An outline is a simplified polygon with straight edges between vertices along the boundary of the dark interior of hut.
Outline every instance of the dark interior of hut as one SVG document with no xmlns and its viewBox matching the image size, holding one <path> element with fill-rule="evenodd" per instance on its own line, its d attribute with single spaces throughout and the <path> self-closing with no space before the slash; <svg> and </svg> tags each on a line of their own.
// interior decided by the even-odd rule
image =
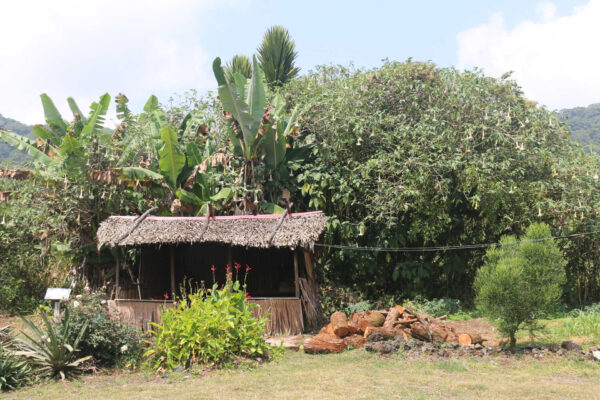
<svg viewBox="0 0 600 400">
<path fill-rule="evenodd" d="M 227 264 L 230 264 L 234 279 L 247 284 L 247 291 L 252 298 L 273 297 L 295 297 L 294 270 L 294 262 L 293 251 L 288 248 L 271 248 L 267 249 L 230 246 L 218 243 L 203 243 L 199 244 L 179 244 L 174 247 L 175 263 L 175 279 L 178 296 L 183 282 L 187 282 L 187 286 L 196 287 L 203 282 L 208 288 L 213 286 L 213 274 L 210 267 L 215 266 L 215 280 L 219 286 L 225 282 Z M 147 299 L 162 299 L 164 295 L 170 293 L 170 260 L 171 246 L 167 245 L 159 246 L 141 246 L 140 269 L 139 267 L 142 298 Z M 300 266 L 303 270 L 303 257 L 299 257 Z M 239 263 L 239 269 L 235 270 L 235 263 Z M 133 295 L 136 291 L 127 290 Z M 135 295 L 128 298 L 138 298 Z"/>
</svg>

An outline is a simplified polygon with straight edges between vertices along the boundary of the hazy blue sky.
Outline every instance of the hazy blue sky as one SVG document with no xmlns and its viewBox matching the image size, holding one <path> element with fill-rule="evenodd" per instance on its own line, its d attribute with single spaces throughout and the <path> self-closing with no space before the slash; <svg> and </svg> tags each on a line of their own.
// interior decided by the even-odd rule
<svg viewBox="0 0 600 400">
<path fill-rule="evenodd" d="M 137 111 L 151 93 L 165 102 L 171 94 L 194 88 L 202 92 L 215 88 L 210 64 L 217 55 L 225 60 L 238 53 L 252 55 L 269 25 L 280 24 L 288 28 L 297 46 L 298 64 L 304 72 L 320 64 L 349 64 L 370 68 L 379 66 L 383 58 L 429 60 L 439 65 L 461 68 L 482 67 L 487 74 L 497 76 L 508 70 L 515 70 L 514 76 L 530 97 L 551 108 L 561 108 L 600 102 L 600 58 L 597 41 L 600 36 L 600 0 L 560 1 L 420 1 L 354 1 L 164 0 L 49 0 L 4 1 L 0 2 L 0 47 L 3 61 L 0 65 L 0 114 L 29 123 L 44 121 L 38 94 L 47 92 L 67 115 L 66 96 L 74 96 L 83 108 L 103 93 L 126 93 Z"/>
</svg>

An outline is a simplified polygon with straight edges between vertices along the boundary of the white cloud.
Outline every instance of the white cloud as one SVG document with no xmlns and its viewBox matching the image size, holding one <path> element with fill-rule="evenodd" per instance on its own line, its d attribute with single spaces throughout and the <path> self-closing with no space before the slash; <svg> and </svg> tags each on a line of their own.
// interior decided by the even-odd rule
<svg viewBox="0 0 600 400">
<path fill-rule="evenodd" d="M 125 93 L 134 106 L 142 105 L 150 94 L 156 94 L 164 102 L 170 94 L 193 88 L 201 91 L 214 87 L 208 56 L 201 47 L 202 40 L 211 40 L 197 36 L 203 13 L 218 7 L 230 7 L 240 2 L 212 0 L 20 0 L 18 1 L 0 1 L 0 114 L 28 123 L 43 123 L 43 114 L 38 94 L 45 92 L 50 95 L 65 117 L 70 117 L 65 98 L 72 95 L 83 109 L 105 92 L 109 92 L 113 97 L 120 92 Z"/>
<path fill-rule="evenodd" d="M 498 13 L 493 15 L 488 22 L 465 31 L 458 34 L 458 68 L 481 67 L 487 75 L 499 76 L 508 71 L 514 71 L 513 76 L 522 87 L 528 97 L 548 106 L 552 109 L 579 106 L 600 102 L 600 54 L 597 50 L 596 40 L 600 35 L 600 0 L 590 0 L 588 4 L 575 8 L 570 16 L 557 16 L 555 6 L 551 3 L 541 3 L 536 9 L 540 17 L 539 21 L 523 21 L 511 29 L 507 27 L 502 14 Z"/>
</svg>

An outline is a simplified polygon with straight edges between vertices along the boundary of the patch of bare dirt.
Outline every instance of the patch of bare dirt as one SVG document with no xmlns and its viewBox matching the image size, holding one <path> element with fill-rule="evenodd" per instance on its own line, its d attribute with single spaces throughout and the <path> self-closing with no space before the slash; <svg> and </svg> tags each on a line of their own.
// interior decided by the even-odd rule
<svg viewBox="0 0 600 400">
<path fill-rule="evenodd" d="M 495 327 L 485 320 L 481 318 L 476 318 L 471 320 L 459 321 L 445 321 L 446 323 L 454 328 L 457 334 L 466 333 L 474 333 L 479 334 L 483 338 L 488 341 L 498 340 L 502 337 L 497 331 Z"/>
</svg>

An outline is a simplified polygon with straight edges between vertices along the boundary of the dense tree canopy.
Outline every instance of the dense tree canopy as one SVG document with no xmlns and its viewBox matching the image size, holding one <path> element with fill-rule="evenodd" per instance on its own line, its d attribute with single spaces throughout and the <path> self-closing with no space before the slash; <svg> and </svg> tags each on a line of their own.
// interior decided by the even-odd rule
<svg viewBox="0 0 600 400">
<path fill-rule="evenodd" d="M 305 205 L 311 209 L 324 209 L 329 217 L 328 243 L 356 246 L 407 247 L 462 245 L 495 242 L 505 233 L 521 233 L 531 222 L 542 221 L 550 223 L 556 234 L 595 229 L 598 217 L 598 158 L 586 154 L 569 139 L 568 131 L 556 115 L 527 100 L 514 82 L 486 77 L 482 73 L 438 68 L 427 62 L 388 63 L 376 70 L 359 71 L 338 67 L 324 67 L 291 83 L 285 91 L 291 103 L 311 108 L 304 116 L 304 136 L 315 145 L 311 161 L 299 176 Z M 482 250 L 419 252 L 360 252 L 349 250 L 325 249 L 322 259 L 325 275 L 329 279 L 371 291 L 383 290 L 411 296 L 418 293 L 434 296 L 471 297 L 471 285 L 474 273 L 481 264 Z M 584 252 L 576 244 L 596 242 L 595 237 L 586 237 L 562 245 L 580 249 L 570 257 L 571 281 L 586 281 L 577 271 L 596 268 L 597 255 Z M 592 265 L 582 266 L 587 256 Z"/>
</svg>

